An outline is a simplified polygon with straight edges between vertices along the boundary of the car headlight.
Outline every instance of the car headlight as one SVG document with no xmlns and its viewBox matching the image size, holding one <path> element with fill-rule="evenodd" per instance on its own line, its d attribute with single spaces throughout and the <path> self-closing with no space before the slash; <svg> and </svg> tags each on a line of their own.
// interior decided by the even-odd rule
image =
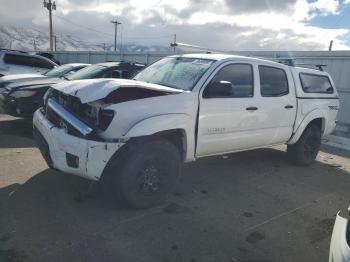
<svg viewBox="0 0 350 262">
<path fill-rule="evenodd" d="M 9 95 L 15 98 L 21 98 L 34 96 L 37 92 L 32 90 L 22 90 L 18 91 L 15 91 Z"/>
</svg>

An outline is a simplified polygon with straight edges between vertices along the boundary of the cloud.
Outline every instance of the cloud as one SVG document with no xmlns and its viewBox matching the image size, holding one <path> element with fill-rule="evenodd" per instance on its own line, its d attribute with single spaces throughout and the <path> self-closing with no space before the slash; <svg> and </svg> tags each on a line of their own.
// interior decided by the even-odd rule
<svg viewBox="0 0 350 262">
<path fill-rule="evenodd" d="M 333 29 L 327 29 L 312 25 L 312 19 L 318 16 L 336 15 L 341 12 L 341 5 L 338 0 L 319 0 L 311 2 L 304 0 L 202 0 L 179 0 L 175 1 L 165 0 L 119 0 L 118 2 L 111 0 L 58 0 L 57 9 L 54 13 L 54 33 L 69 35 L 87 42 L 104 43 L 113 43 L 114 26 L 109 21 L 116 18 L 122 22 L 119 32 L 119 37 L 123 37 L 123 42 L 136 42 L 140 44 L 155 44 L 168 45 L 172 40 L 172 35 L 176 33 L 180 42 L 198 45 L 216 49 L 233 50 L 325 50 L 332 38 L 335 42 L 334 47 L 349 49 L 349 45 L 346 41 L 349 31 L 343 28 Z M 26 26 L 46 31 L 48 27 L 48 15 L 41 2 L 37 0 L 14 0 L 10 1 L 0 0 L 2 23 L 19 26 Z M 343 4 L 350 3 L 350 0 L 346 0 Z"/>
<path fill-rule="evenodd" d="M 339 1 L 337 0 L 317 0 L 317 1 L 310 4 L 311 9 L 317 10 L 321 15 L 334 15 L 339 14 Z"/>
<path fill-rule="evenodd" d="M 233 12 L 241 14 L 242 13 L 252 13 L 252 12 L 256 13 L 268 11 L 272 11 L 287 12 L 294 6 L 297 1 L 298 0 L 282 0 L 284 1 L 278 0 L 252 0 L 248 1 L 236 0 L 225 0 L 226 5 L 230 8 Z"/>
</svg>

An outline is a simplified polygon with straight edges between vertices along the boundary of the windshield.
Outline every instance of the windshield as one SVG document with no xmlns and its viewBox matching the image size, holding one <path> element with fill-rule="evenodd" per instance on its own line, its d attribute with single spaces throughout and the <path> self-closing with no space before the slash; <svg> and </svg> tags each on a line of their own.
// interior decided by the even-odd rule
<svg viewBox="0 0 350 262">
<path fill-rule="evenodd" d="M 86 67 L 74 73 L 67 77 L 68 80 L 75 80 L 86 79 L 90 79 L 94 78 L 107 68 L 106 67 L 101 65 L 93 65 Z"/>
<path fill-rule="evenodd" d="M 63 65 L 52 69 L 48 71 L 44 74 L 45 76 L 54 77 L 58 77 L 62 76 L 74 68 L 70 65 Z"/>
<path fill-rule="evenodd" d="M 157 84 L 184 90 L 192 90 L 195 85 L 200 78 L 207 70 L 212 64 L 214 60 L 180 57 L 169 57 L 160 60 L 157 62 L 151 65 L 136 75 L 134 79 L 140 81 Z"/>
</svg>

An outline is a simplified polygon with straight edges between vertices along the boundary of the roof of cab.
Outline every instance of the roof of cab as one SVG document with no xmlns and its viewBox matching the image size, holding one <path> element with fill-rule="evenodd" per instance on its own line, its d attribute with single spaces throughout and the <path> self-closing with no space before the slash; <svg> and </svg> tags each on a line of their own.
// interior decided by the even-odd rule
<svg viewBox="0 0 350 262">
<path fill-rule="evenodd" d="M 214 53 L 194 53 L 192 54 L 175 55 L 170 57 L 185 57 L 190 58 L 209 59 L 218 61 L 227 59 L 234 60 L 234 59 L 239 60 L 244 60 L 254 62 L 260 62 L 269 63 L 281 66 L 286 66 L 286 65 L 276 62 L 266 59 L 262 59 L 254 57 L 241 56 L 228 54 Z"/>
<path fill-rule="evenodd" d="M 316 69 L 306 67 L 302 67 L 294 66 L 296 67 L 290 66 L 291 70 L 295 73 L 306 73 L 319 75 L 323 75 L 330 76 L 327 72 Z"/>
</svg>

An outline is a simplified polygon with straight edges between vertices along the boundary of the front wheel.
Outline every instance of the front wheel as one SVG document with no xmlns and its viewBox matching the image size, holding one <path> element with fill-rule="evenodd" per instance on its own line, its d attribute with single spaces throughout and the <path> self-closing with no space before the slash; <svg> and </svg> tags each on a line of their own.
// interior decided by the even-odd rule
<svg viewBox="0 0 350 262">
<path fill-rule="evenodd" d="M 151 139 L 148 141 L 135 142 L 128 145 L 122 156 L 118 160 L 111 164 L 110 169 L 113 173 L 113 186 L 117 197 L 129 206 L 135 208 L 148 208 L 159 204 L 163 202 L 168 194 L 176 183 L 180 173 L 182 164 L 179 149 L 170 142 L 164 139 Z"/>
<path fill-rule="evenodd" d="M 287 146 L 287 153 L 292 162 L 298 165 L 305 166 L 312 164 L 316 158 L 320 148 L 322 135 L 319 127 L 315 125 L 309 125 L 304 132 L 297 142 L 297 143 Z"/>
</svg>

